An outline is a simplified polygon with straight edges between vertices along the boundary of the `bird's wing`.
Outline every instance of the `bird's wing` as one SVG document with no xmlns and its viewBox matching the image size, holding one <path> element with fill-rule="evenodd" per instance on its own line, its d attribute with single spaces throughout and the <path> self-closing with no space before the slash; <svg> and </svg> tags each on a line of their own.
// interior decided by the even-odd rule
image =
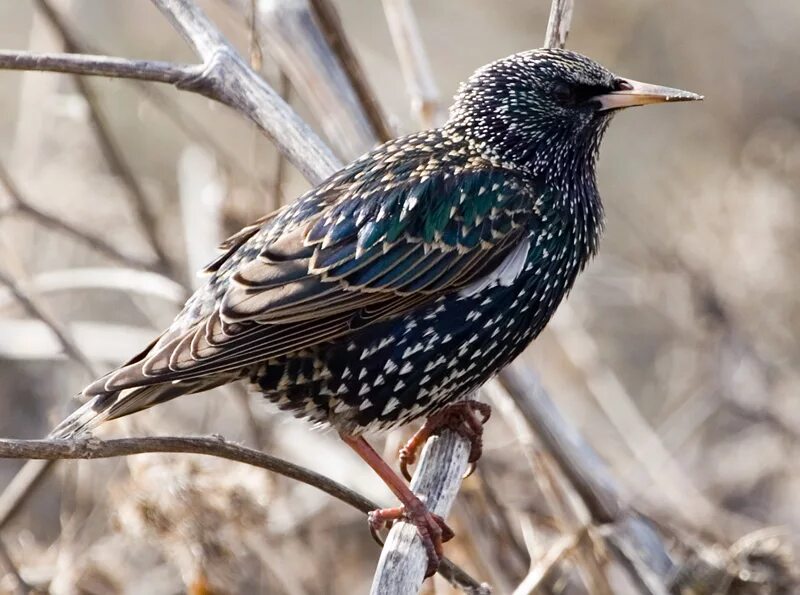
<svg viewBox="0 0 800 595">
<path fill-rule="evenodd" d="M 466 172 L 438 171 L 424 178 L 410 176 L 403 182 L 379 184 L 364 174 L 354 180 L 339 176 L 259 225 L 246 228 L 222 246 L 228 252 L 210 266 L 211 281 L 192 298 L 171 328 L 148 351 L 86 389 L 86 395 L 169 381 L 192 379 L 250 365 L 337 339 L 373 323 L 402 315 L 453 291 L 473 292 L 496 271 L 503 273 L 518 256 L 535 214 L 534 197 L 514 175 L 498 168 Z M 206 301 L 216 292 L 209 312 L 191 304 Z M 186 321 L 194 309 L 194 320 Z"/>
</svg>

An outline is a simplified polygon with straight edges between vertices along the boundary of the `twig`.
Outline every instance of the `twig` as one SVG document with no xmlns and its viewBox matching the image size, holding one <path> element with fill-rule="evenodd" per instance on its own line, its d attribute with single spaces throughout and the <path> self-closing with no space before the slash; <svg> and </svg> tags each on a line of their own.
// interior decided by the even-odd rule
<svg viewBox="0 0 800 595">
<path fill-rule="evenodd" d="M 448 431 L 427 441 L 410 487 L 425 503 L 429 510 L 445 518 L 456 496 L 468 464 L 469 445 L 464 438 Z M 404 522 L 399 522 L 393 526 L 385 542 L 375 574 L 371 590 L 371 595 L 409 595 L 417 593 L 423 581 L 427 562 L 427 556 L 415 526 Z M 475 584 L 466 592 L 471 593 L 489 593 L 488 587 Z"/>
<path fill-rule="evenodd" d="M 439 93 L 412 8 L 409 0 L 383 0 L 384 11 L 395 49 L 412 103 L 412 110 L 415 114 L 420 125 L 425 129 L 440 125 L 444 119 L 444 113 L 440 105 Z"/>
<path fill-rule="evenodd" d="M 312 486 L 364 513 L 376 509 L 378 505 L 354 491 L 320 474 L 295 464 L 259 451 L 232 443 L 218 436 L 210 437 L 144 437 L 101 440 L 94 438 L 86 438 L 75 440 L 24 440 L 0 439 L 0 458 L 45 460 L 88 459 L 100 459 L 149 453 L 185 453 L 209 455 L 234 461 L 271 471 Z M 476 592 L 480 585 L 454 564 L 448 562 L 442 565 L 439 572 L 446 578 L 454 582 L 467 592 Z"/>
<path fill-rule="evenodd" d="M 0 539 L 0 569 L 5 568 L 6 572 L 11 575 L 12 579 L 14 582 L 14 592 L 19 595 L 26 595 L 34 592 L 32 588 L 25 582 L 16 566 L 7 549 L 4 542 Z"/>
<path fill-rule="evenodd" d="M 318 20 L 314 18 L 309 0 L 259 0 L 259 28 L 265 48 L 280 68 L 290 79 L 293 87 L 313 112 L 332 147 L 348 161 L 374 146 L 378 140 L 368 114 L 342 63 L 334 53 L 320 27 Z M 241 4 L 241 0 L 228 0 L 235 7 Z"/>
<path fill-rule="evenodd" d="M 500 373 L 500 384 L 513 399 L 519 411 L 578 493 L 597 525 L 608 525 L 607 540 L 612 542 L 618 559 L 629 572 L 634 581 L 647 593 L 664 594 L 675 571 L 675 566 L 662 539 L 649 521 L 628 507 L 624 502 L 614 479 L 606 466 L 574 427 L 562 417 L 534 374 L 529 371 L 523 371 L 519 364 L 512 364 Z"/>
<path fill-rule="evenodd" d="M 18 213 L 29 217 L 41 225 L 64 234 L 84 244 L 93 250 L 113 260 L 132 268 L 151 271 L 156 268 L 153 264 L 122 253 L 118 249 L 101 238 L 87 233 L 56 217 L 41 210 L 34 206 L 25 198 L 17 187 L 2 163 L 0 163 L 0 184 L 6 191 L 11 200 L 11 204 L 8 210 L 0 214 L 0 218 L 14 213 Z"/>
<path fill-rule="evenodd" d="M 536 592 L 537 590 L 548 577 L 557 564 L 571 553 L 578 545 L 580 541 L 578 534 L 563 535 L 553 546 L 549 548 L 548 552 L 534 564 L 527 575 L 514 591 L 512 595 L 529 595 Z"/>
<path fill-rule="evenodd" d="M 310 0 L 310 4 L 318 21 L 320 27 L 330 47 L 339 60 L 373 129 L 374 136 L 381 142 L 388 141 L 393 136 L 376 97 L 368 82 L 365 74 L 344 32 L 340 18 L 331 0 Z"/>
<path fill-rule="evenodd" d="M 574 0 L 553 0 L 546 32 L 545 37 L 544 47 L 549 48 L 564 48 L 569 33 L 574 5 Z"/>
<path fill-rule="evenodd" d="M 40 53 L 18 50 L 0 50 L 0 69 L 10 70 L 43 71 L 79 75 L 87 75 L 134 79 L 178 85 L 190 80 L 198 75 L 201 69 L 197 66 L 183 65 L 166 62 L 143 60 L 133 60 L 108 56 L 73 53 Z"/>
<path fill-rule="evenodd" d="M 174 83 L 179 88 L 206 96 L 227 105 L 253 121 L 268 136 L 307 179 L 316 184 L 337 170 L 341 165 L 318 137 L 247 64 L 231 45 L 208 20 L 203 12 L 189 0 L 152 0 L 156 5 L 201 57 L 203 65 L 190 68 L 196 76 L 182 77 Z M 165 75 L 159 74 L 155 68 L 149 67 L 143 71 L 125 65 L 106 62 L 101 75 L 106 76 L 163 82 Z M 57 71 L 78 74 L 98 74 L 95 57 L 83 58 L 61 54 Z M 13 66 L 15 55 L 26 56 L 29 52 L 5 51 L 4 64 Z M 169 72 L 176 73 L 173 67 Z"/>
<path fill-rule="evenodd" d="M 0 272 L 0 284 L 6 287 L 20 304 L 29 314 L 45 323 L 58 340 L 65 354 L 81 365 L 89 376 L 96 378 L 99 372 L 87 357 L 54 319 L 35 303 L 33 299 L 11 278 Z"/>
</svg>

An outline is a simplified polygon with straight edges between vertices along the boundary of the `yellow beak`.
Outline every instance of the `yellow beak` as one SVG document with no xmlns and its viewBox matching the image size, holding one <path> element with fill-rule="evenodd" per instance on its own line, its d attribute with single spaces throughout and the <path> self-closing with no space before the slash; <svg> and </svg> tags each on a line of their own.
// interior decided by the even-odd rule
<svg viewBox="0 0 800 595">
<path fill-rule="evenodd" d="M 610 110 L 656 103 L 671 102 L 693 101 L 704 100 L 703 96 L 691 92 L 625 79 L 620 79 L 622 88 L 620 90 L 594 97 L 594 100 L 599 102 L 601 106 L 600 111 Z"/>
</svg>

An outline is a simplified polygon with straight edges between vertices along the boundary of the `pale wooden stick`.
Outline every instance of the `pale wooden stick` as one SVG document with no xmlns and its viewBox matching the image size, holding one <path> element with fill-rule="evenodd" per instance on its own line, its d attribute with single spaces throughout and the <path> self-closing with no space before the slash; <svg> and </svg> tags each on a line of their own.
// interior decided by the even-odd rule
<svg viewBox="0 0 800 595">
<path fill-rule="evenodd" d="M 549 48 L 564 48 L 569 33 L 574 5 L 574 0 L 552 0 L 550 15 L 545 37 L 544 47 Z"/>
<path fill-rule="evenodd" d="M 441 124 L 446 118 L 441 106 L 439 93 L 411 5 L 409 0 L 383 0 L 384 9 L 391 36 L 411 100 L 412 108 L 420 125 L 424 128 L 432 128 Z"/>
<path fill-rule="evenodd" d="M 410 487 L 422 500 L 431 512 L 446 517 L 455 499 L 468 464 L 469 444 L 465 439 L 449 431 L 444 431 L 441 436 L 435 436 L 427 441 L 416 469 Z M 371 590 L 371 595 L 411 595 L 417 593 L 422 583 L 428 562 L 427 555 L 415 526 L 404 522 L 399 522 L 394 525 L 387 538 L 376 570 Z M 465 592 L 477 594 L 490 593 L 489 587 L 483 585 L 465 588 Z"/>
</svg>

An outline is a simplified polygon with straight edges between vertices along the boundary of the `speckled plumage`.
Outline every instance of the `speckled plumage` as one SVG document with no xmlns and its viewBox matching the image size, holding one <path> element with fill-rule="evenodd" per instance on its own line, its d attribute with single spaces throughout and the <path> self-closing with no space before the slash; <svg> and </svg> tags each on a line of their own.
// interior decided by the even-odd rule
<svg viewBox="0 0 800 595">
<path fill-rule="evenodd" d="M 535 50 L 500 60 L 477 71 L 459 92 L 447 123 L 440 128 L 392 140 L 358 159 L 290 205 L 247 228 L 223 244 L 223 255 L 208 267 L 208 283 L 194 294 L 169 329 L 141 354 L 83 391 L 94 399 L 56 430 L 56 435 L 70 435 L 174 397 L 243 378 L 282 408 L 349 434 L 392 427 L 425 415 L 473 391 L 509 362 L 541 331 L 595 250 L 602 227 L 602 208 L 595 184 L 594 163 L 602 135 L 613 111 L 599 111 L 590 98 L 619 88 L 619 79 L 587 58 L 563 50 Z"/>
</svg>

